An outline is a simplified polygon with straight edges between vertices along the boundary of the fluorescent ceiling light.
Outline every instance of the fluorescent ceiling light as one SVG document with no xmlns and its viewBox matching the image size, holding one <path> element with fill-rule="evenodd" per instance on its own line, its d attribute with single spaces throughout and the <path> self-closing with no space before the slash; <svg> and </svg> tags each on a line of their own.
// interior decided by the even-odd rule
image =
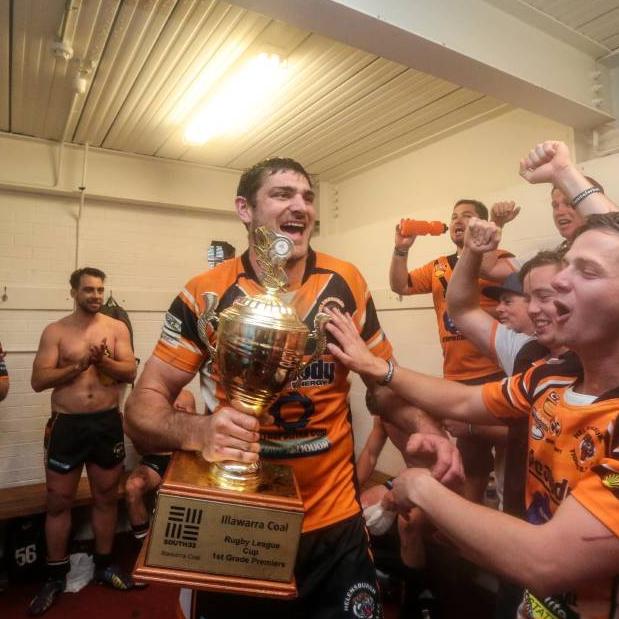
<svg viewBox="0 0 619 619">
<path fill-rule="evenodd" d="M 242 133 L 260 118 L 278 94 L 286 74 L 287 67 L 277 54 L 261 53 L 244 64 L 237 73 L 230 77 L 205 105 L 191 119 L 184 132 L 184 137 L 187 142 L 193 144 L 202 144 L 216 136 Z"/>
<path fill-rule="evenodd" d="M 239 44 L 231 45 L 223 46 L 209 61 L 191 85 L 189 89 L 185 92 L 173 111 L 170 117 L 171 122 L 178 125 L 185 121 L 195 107 L 225 74 L 238 59 L 245 50 Z"/>
</svg>

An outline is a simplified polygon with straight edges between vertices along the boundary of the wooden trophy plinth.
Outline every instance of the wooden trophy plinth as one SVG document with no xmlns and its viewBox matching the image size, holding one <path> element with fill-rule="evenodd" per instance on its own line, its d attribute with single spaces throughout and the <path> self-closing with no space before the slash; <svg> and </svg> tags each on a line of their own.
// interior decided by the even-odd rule
<svg viewBox="0 0 619 619">
<path fill-rule="evenodd" d="M 198 453 L 176 452 L 173 456 L 160 489 L 151 530 L 138 557 L 133 575 L 136 581 L 164 583 L 211 591 L 284 599 L 296 597 L 297 591 L 293 573 L 303 518 L 303 504 L 291 467 L 262 462 L 260 485 L 253 491 L 228 490 L 217 486 L 211 477 L 210 466 Z"/>
</svg>

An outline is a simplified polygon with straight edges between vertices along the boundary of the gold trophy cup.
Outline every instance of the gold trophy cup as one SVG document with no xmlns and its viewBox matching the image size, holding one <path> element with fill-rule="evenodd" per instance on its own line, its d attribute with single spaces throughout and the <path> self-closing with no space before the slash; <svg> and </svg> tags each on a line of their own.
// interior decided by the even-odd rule
<svg viewBox="0 0 619 619">
<path fill-rule="evenodd" d="M 136 580 L 165 582 L 208 590 L 289 599 L 297 595 L 293 572 L 303 516 L 303 505 L 292 468 L 268 462 L 252 464 L 231 461 L 208 463 L 198 454 L 178 451 L 173 457 L 160 490 L 150 535 L 141 552 L 134 573 Z M 259 417 L 266 413 L 285 387 L 312 361 L 321 355 L 325 347 L 325 327 L 328 317 L 320 312 L 316 317 L 312 334 L 293 309 L 278 295 L 287 283 L 284 267 L 293 247 L 290 240 L 265 228 L 255 230 L 255 250 L 265 294 L 237 298 L 231 307 L 216 315 L 218 299 L 214 293 L 204 292 L 205 308 L 198 322 L 198 329 L 231 407 Z M 303 361 L 308 344 L 313 348 L 308 361 Z M 210 343 L 216 329 L 217 345 Z"/>
</svg>

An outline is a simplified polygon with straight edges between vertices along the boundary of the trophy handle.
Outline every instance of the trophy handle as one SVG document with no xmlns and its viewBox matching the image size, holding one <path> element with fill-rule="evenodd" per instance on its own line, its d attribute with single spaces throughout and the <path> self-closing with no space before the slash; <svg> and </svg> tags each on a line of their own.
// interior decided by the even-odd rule
<svg viewBox="0 0 619 619">
<path fill-rule="evenodd" d="M 314 321 L 314 328 L 308 338 L 308 342 L 314 342 L 314 349 L 309 359 L 305 362 L 301 363 L 296 373 L 298 377 L 306 367 L 322 355 L 326 348 L 326 325 L 330 319 L 327 314 L 320 312 L 316 314 Z"/>
<path fill-rule="evenodd" d="M 199 316 L 197 325 L 200 338 L 205 345 L 209 356 L 209 364 L 214 361 L 216 354 L 216 346 L 214 347 L 210 342 L 207 325 L 213 320 L 217 326 L 218 318 L 215 311 L 219 299 L 217 294 L 213 292 L 203 292 L 202 296 L 205 303 L 205 308 L 202 314 Z"/>
</svg>

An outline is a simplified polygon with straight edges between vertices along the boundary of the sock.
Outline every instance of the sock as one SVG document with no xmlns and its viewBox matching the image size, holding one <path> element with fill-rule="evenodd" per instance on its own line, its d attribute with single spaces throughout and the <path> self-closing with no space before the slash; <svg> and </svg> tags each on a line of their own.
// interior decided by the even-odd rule
<svg viewBox="0 0 619 619">
<path fill-rule="evenodd" d="M 95 570 L 104 570 L 112 564 L 112 557 L 111 553 L 104 554 L 96 553 L 95 551 L 94 556 Z"/>
<path fill-rule="evenodd" d="M 64 580 L 66 576 L 70 570 L 70 560 L 68 556 L 58 561 L 53 561 L 47 560 L 47 580 Z"/>
<path fill-rule="evenodd" d="M 131 525 L 133 533 L 134 538 L 137 540 L 143 540 L 146 536 L 148 532 L 149 528 L 149 522 L 147 522 L 140 524 L 135 525 Z"/>
</svg>

